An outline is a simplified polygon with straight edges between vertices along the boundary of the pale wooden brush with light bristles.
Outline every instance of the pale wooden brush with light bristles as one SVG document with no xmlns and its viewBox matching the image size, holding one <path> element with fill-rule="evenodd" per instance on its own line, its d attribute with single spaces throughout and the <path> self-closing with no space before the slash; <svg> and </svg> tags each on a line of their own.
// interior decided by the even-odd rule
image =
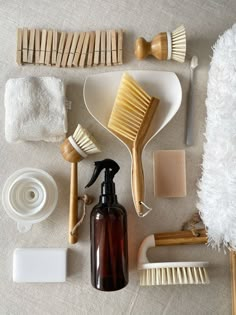
<svg viewBox="0 0 236 315">
<path fill-rule="evenodd" d="M 136 211 L 139 216 L 143 216 L 144 194 L 144 179 L 141 155 L 142 157 L 142 151 L 145 144 L 145 137 L 148 131 L 151 122 L 159 103 L 159 99 L 149 96 L 137 83 L 131 76 L 126 73 L 124 73 L 122 77 L 120 85 L 114 105 L 108 124 L 108 128 L 112 130 L 130 149 L 132 157 L 132 192 Z"/>
<path fill-rule="evenodd" d="M 135 54 L 137 59 L 145 59 L 148 55 L 152 55 L 159 60 L 169 60 L 171 59 L 182 63 L 185 61 L 186 51 L 186 36 L 185 27 L 182 25 L 172 32 L 162 32 L 157 35 L 153 38 L 151 42 L 147 42 L 144 38 L 140 37 L 136 39 L 135 46 Z"/>
<path fill-rule="evenodd" d="M 69 161 L 71 164 L 71 171 L 70 194 L 69 217 L 69 243 L 72 244 L 76 243 L 78 240 L 78 235 L 71 232 L 76 225 L 78 221 L 78 182 L 77 167 L 77 163 L 88 156 L 88 155 L 93 154 L 100 152 L 100 150 L 97 145 L 95 139 L 89 134 L 87 130 L 83 128 L 79 123 L 73 135 L 68 138 L 62 143 L 61 148 L 61 152 L 65 160 Z"/>
<path fill-rule="evenodd" d="M 207 244 L 207 237 L 205 229 L 195 230 L 195 234 L 191 231 L 184 231 L 161 233 L 153 234 L 146 237 L 140 245 L 138 253 L 138 268 L 140 279 L 140 286 L 161 285 L 205 284 L 209 284 L 209 279 L 206 267 L 208 266 L 208 262 L 204 261 L 199 262 L 194 261 L 190 262 L 159 262 L 153 263 L 148 261 L 147 254 L 148 249 L 161 246 L 190 245 L 199 244 Z"/>
</svg>

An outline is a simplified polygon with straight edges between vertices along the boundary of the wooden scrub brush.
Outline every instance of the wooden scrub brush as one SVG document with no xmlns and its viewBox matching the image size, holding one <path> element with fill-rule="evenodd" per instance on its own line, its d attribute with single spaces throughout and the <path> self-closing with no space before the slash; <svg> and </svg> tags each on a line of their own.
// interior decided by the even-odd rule
<svg viewBox="0 0 236 315">
<path fill-rule="evenodd" d="M 147 207 L 144 202 L 144 177 L 142 165 L 142 151 L 146 141 L 145 137 L 159 103 L 159 99 L 149 96 L 138 84 L 131 76 L 126 73 L 124 73 L 122 77 L 120 85 L 108 124 L 108 128 L 112 130 L 114 134 L 126 144 L 130 150 L 132 158 L 132 172 L 131 176 L 132 186 L 132 193 L 136 211 L 139 216 L 144 216 L 143 207 L 144 206 L 150 210 L 151 208 Z"/>
<path fill-rule="evenodd" d="M 70 193 L 69 218 L 69 243 L 72 244 L 76 243 L 78 239 L 77 233 L 73 233 L 73 230 L 78 222 L 78 192 L 77 163 L 87 157 L 88 155 L 93 154 L 100 152 L 100 150 L 97 145 L 95 140 L 79 123 L 73 135 L 68 138 L 62 143 L 61 148 L 61 152 L 65 160 L 71 162 L 71 170 Z"/>
<path fill-rule="evenodd" d="M 145 238 L 141 244 L 138 254 L 138 268 L 140 276 L 140 286 L 159 285 L 166 285 L 189 284 L 208 284 L 209 280 L 206 268 L 208 266 L 208 262 L 164 262 L 150 263 L 146 255 L 149 248 L 163 246 L 182 245 L 207 244 L 207 238 L 205 229 L 195 230 L 195 234 L 191 231 L 183 231 L 166 233 L 152 234 Z"/>
<path fill-rule="evenodd" d="M 169 60 L 171 59 L 182 63 L 185 61 L 186 51 L 186 36 L 185 27 L 182 25 L 172 32 L 162 32 L 157 35 L 153 38 L 151 42 L 147 42 L 144 38 L 140 37 L 136 39 L 135 46 L 135 55 L 137 59 L 145 59 L 148 55 L 152 55 L 159 60 Z"/>
</svg>

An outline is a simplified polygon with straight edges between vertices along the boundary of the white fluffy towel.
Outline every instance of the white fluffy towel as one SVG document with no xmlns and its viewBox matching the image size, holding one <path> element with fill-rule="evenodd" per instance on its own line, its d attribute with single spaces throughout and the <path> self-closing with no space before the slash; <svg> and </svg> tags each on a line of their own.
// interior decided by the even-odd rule
<svg viewBox="0 0 236 315">
<path fill-rule="evenodd" d="M 202 168 L 202 177 L 199 183 L 199 199 L 198 208 L 208 231 L 209 243 L 214 247 L 218 247 L 222 245 L 236 249 L 236 23 L 232 28 L 228 30 L 219 38 L 214 47 L 214 51 L 209 74 L 208 87 L 206 103 L 207 114 L 204 150 Z"/>
<path fill-rule="evenodd" d="M 54 77 L 26 77 L 24 78 L 19 78 L 9 79 L 6 84 L 5 91 L 5 137 L 8 142 L 31 141 L 36 141 L 59 142 L 63 140 L 67 131 L 67 115 L 65 105 L 65 91 L 63 81 Z"/>
</svg>

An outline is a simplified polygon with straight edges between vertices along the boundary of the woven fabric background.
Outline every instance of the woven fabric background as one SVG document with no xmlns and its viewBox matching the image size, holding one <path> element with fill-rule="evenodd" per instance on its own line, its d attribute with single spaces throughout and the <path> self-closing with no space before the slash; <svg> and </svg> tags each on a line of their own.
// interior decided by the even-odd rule
<svg viewBox="0 0 236 315">
<path fill-rule="evenodd" d="M 185 247 L 150 250 L 150 256 L 153 261 L 194 260 L 210 260 L 209 273 L 212 282 L 209 286 L 139 287 L 136 266 L 137 251 L 140 243 L 147 235 L 158 232 L 179 230 L 183 222 L 189 219 L 195 210 L 196 196 L 196 184 L 201 174 L 201 158 L 204 138 L 205 116 L 205 102 L 207 87 L 207 80 L 212 46 L 219 36 L 235 22 L 236 4 L 234 0 L 211 0 L 183 1 L 169 0 L 91 1 L 59 0 L 61 1 L 0 0 L 0 133 L 1 154 L 0 165 L 0 190 L 10 174 L 23 167 L 34 167 L 43 169 L 51 174 L 56 180 L 59 190 L 59 201 L 56 210 L 47 220 L 34 226 L 30 232 L 23 234 L 17 233 L 16 224 L 7 215 L 0 203 L 0 314 L 29 315 L 46 314 L 87 314 L 116 315 L 121 314 L 210 315 L 215 314 L 226 315 L 231 313 L 230 279 L 228 256 L 203 246 Z M 124 205 L 128 211 L 129 255 L 130 281 L 128 286 L 119 292 L 109 293 L 100 292 L 93 289 L 90 283 L 89 209 L 84 223 L 79 230 L 79 244 L 70 247 L 67 242 L 67 232 L 70 166 L 60 155 L 59 145 L 44 143 L 7 144 L 4 137 L 4 87 L 7 79 L 25 76 L 57 76 L 65 81 L 67 98 L 72 101 L 72 109 L 69 113 L 69 133 L 73 132 L 78 122 L 90 130 L 101 144 L 102 152 L 96 159 L 113 158 L 120 164 L 121 170 L 116 178 L 116 186 L 120 203 Z M 147 183 L 148 197 L 154 206 L 153 212 L 143 219 L 138 219 L 133 208 L 130 186 L 130 159 L 126 148 L 109 134 L 91 118 L 84 105 L 82 90 L 86 75 L 107 71 L 136 69 L 166 70 L 176 72 L 181 82 L 183 93 L 182 106 L 174 118 L 148 146 L 144 154 Z M 124 50 L 124 65 L 114 68 L 64 69 L 42 66 L 17 66 L 15 60 L 17 27 L 42 28 L 70 31 L 122 28 L 125 30 Z M 189 61 L 182 64 L 174 62 L 159 62 L 153 58 L 138 62 L 134 57 L 134 42 L 136 37 L 142 36 L 150 40 L 156 33 L 173 29 L 182 24 L 186 26 L 188 42 L 188 56 L 198 55 L 199 61 L 194 88 L 195 118 L 195 146 L 186 149 L 187 167 L 187 198 L 154 200 L 152 177 L 152 152 L 158 149 L 185 149 L 184 136 L 187 96 L 189 85 Z M 15 247 L 64 247 L 69 246 L 68 271 L 68 281 L 63 284 L 13 284 L 12 279 L 12 257 Z M 79 164 L 79 185 L 81 194 L 92 172 L 94 158 L 92 156 Z M 100 192 L 99 180 L 89 191 L 96 199 Z"/>
</svg>

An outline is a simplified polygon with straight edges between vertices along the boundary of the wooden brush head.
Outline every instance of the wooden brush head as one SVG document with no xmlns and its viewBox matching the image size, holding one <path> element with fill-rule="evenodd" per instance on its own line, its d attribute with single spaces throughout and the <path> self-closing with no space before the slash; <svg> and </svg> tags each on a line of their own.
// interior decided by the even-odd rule
<svg viewBox="0 0 236 315">
<path fill-rule="evenodd" d="M 143 143 L 145 136 L 156 109 L 159 103 L 159 99 L 149 96 L 128 73 L 124 73 L 122 77 L 115 102 L 108 124 L 108 128 L 120 136 L 121 135 L 123 141 L 130 147 L 132 147 L 134 142 L 138 140 Z"/>
<path fill-rule="evenodd" d="M 61 152 L 65 160 L 66 160 L 72 163 L 76 163 L 87 157 L 88 155 L 93 154 L 100 152 L 100 150 L 97 144 L 95 139 L 91 136 L 87 130 L 83 128 L 79 123 L 73 135 L 66 139 L 61 146 Z"/>
<path fill-rule="evenodd" d="M 144 38 L 141 37 L 136 40 L 135 47 L 135 55 L 137 59 L 143 59 L 147 57 L 148 55 L 152 55 L 159 60 L 167 60 L 168 51 L 167 34 L 168 33 L 159 33 L 159 34 L 155 36 L 151 42 L 147 42 Z"/>
<path fill-rule="evenodd" d="M 75 149 L 67 138 L 67 139 L 61 144 L 60 149 L 62 155 L 65 160 L 71 163 L 76 163 L 80 162 L 83 158 Z"/>
</svg>

